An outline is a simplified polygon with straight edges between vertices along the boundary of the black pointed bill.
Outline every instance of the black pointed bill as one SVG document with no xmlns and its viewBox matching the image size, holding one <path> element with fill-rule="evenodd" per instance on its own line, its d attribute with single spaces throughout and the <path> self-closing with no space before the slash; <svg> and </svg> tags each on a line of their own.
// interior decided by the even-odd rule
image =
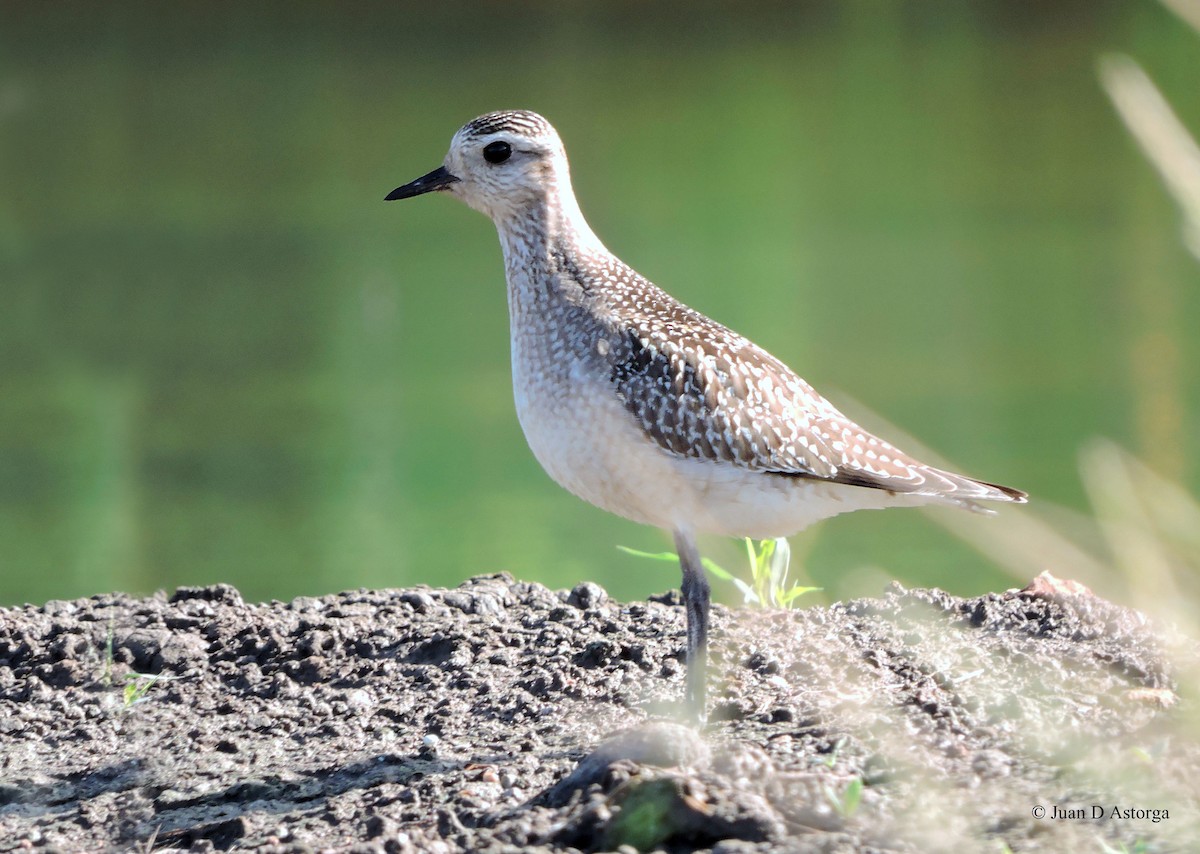
<svg viewBox="0 0 1200 854">
<path fill-rule="evenodd" d="M 434 191 L 443 190 L 461 180 L 451 173 L 443 166 L 409 183 L 394 190 L 384 198 L 388 201 L 407 198 Z"/>
</svg>

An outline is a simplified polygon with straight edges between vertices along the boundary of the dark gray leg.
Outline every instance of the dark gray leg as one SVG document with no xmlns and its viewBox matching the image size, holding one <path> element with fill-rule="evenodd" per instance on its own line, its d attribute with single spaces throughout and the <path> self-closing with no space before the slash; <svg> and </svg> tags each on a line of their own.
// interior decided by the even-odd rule
<svg viewBox="0 0 1200 854">
<path fill-rule="evenodd" d="M 692 715 L 700 722 L 706 721 L 705 707 L 707 659 L 707 643 L 709 624 L 710 588 L 694 539 L 690 533 L 676 531 L 675 536 L 676 549 L 679 556 L 682 572 L 681 590 L 686 613 L 687 629 L 687 649 L 686 654 L 687 676 L 686 702 Z"/>
</svg>

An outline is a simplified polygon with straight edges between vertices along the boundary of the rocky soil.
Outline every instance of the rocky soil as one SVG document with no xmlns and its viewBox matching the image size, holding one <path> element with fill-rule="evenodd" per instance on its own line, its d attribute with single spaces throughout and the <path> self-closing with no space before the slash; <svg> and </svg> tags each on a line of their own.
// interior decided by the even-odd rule
<svg viewBox="0 0 1200 854">
<path fill-rule="evenodd" d="M 250 605 L 231 587 L 189 588 L 143 600 L 119 594 L 0 611 L 0 851 L 23 850 L 458 851 L 1005 851 L 1199 851 L 1200 746 L 1194 703 L 1196 648 L 1136 614 L 1044 577 L 1024 591 L 963 600 L 936 590 L 889 589 L 883 597 L 794 612 L 716 609 L 710 722 L 701 732 L 672 720 L 684 685 L 681 652 L 684 616 L 675 594 L 640 603 L 616 603 L 593 583 L 559 591 L 491 575 L 452 589 L 363 591 Z"/>
</svg>

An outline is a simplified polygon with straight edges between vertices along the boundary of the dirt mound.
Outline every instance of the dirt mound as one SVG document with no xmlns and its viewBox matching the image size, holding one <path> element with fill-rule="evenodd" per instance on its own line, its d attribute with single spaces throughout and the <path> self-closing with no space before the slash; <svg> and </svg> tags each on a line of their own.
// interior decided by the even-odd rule
<svg viewBox="0 0 1200 854">
<path fill-rule="evenodd" d="M 716 610 L 711 720 L 703 734 L 670 720 L 683 688 L 683 611 L 673 594 L 646 603 L 618 604 L 592 583 L 560 591 L 489 575 L 452 589 L 363 591 L 250 605 L 231 587 L 187 588 L 143 600 L 117 595 L 0 611 L 0 851 L 52 845 L 66 850 L 146 849 L 297 851 L 343 847 L 366 851 L 668 850 L 795 851 L 1078 850 L 1154 845 L 1181 850 L 1197 839 L 1200 750 L 1177 700 L 1176 674 L 1196 663 L 1194 647 L 1167 640 L 1139 614 L 1060 586 L 965 600 L 938 591 L 892 588 L 884 597 L 795 612 Z"/>
</svg>

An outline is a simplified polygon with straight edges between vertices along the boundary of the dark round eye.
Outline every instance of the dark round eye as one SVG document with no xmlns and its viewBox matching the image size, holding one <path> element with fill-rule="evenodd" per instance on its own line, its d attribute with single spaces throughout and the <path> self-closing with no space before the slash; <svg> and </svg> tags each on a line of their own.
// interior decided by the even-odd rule
<svg viewBox="0 0 1200 854">
<path fill-rule="evenodd" d="M 512 155 L 512 150 L 509 143 L 501 141 L 494 141 L 483 148 L 483 157 L 490 163 L 497 164 L 506 161 Z"/>
</svg>

